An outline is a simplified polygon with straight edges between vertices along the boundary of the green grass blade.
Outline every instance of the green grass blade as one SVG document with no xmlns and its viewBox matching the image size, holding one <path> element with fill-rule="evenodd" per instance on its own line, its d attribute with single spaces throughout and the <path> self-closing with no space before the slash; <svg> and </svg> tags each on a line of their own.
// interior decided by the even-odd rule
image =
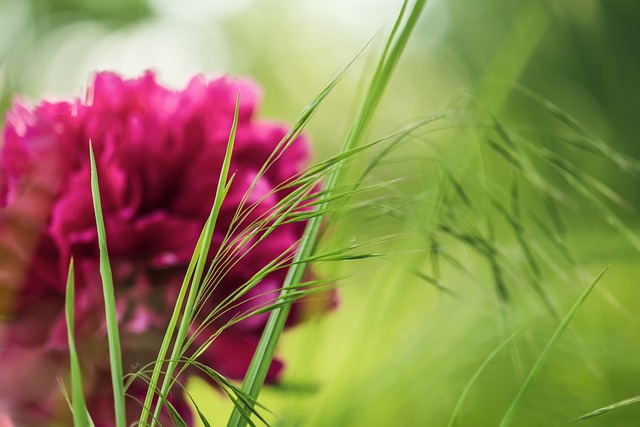
<svg viewBox="0 0 640 427">
<path fill-rule="evenodd" d="M 415 2 L 407 16 L 406 11 L 409 3 L 405 1 L 388 41 L 360 110 L 343 145 L 342 151 L 347 151 L 357 146 L 367 128 L 400 56 L 427 0 L 420 0 Z M 262 336 L 244 380 L 242 391 L 255 400 L 260 392 L 273 357 L 290 309 L 290 304 L 283 304 L 273 310 L 267 322 Z M 281 294 L 281 299 L 286 300 L 292 284 L 301 281 L 307 263 L 299 261 L 309 257 L 315 248 L 317 237 L 321 227 L 322 217 L 318 216 L 309 219 L 293 264 L 286 276 Z M 349 164 L 348 159 L 330 174 L 324 187 L 329 197 L 346 173 Z M 240 406 L 235 406 L 228 423 L 228 427 L 246 427 L 247 417 L 243 415 Z M 326 208 L 325 203 L 319 203 L 314 209 L 321 210 Z"/>
<path fill-rule="evenodd" d="M 490 353 L 487 357 L 474 373 L 465 386 L 455 406 L 448 423 L 446 427 L 453 427 L 454 424 L 462 408 L 464 402 L 469 392 L 481 374 L 494 357 L 514 339 L 522 332 L 523 328 L 519 328 Z"/>
<path fill-rule="evenodd" d="M 162 399 L 161 400 L 163 401 L 163 405 L 166 407 L 172 418 L 174 423 L 179 427 L 189 427 L 186 423 L 182 418 L 178 412 L 170 402 L 166 400 Z"/>
<path fill-rule="evenodd" d="M 191 401 L 191 402 L 196 410 L 199 419 L 204 427 L 212 427 L 211 425 L 196 403 L 194 399 L 192 398 L 191 394 L 187 393 L 187 395 Z"/>
<path fill-rule="evenodd" d="M 229 137 L 225 156 L 220 174 L 212 209 L 204 229 L 204 242 L 200 249 L 196 266 L 180 323 L 171 356 L 166 368 L 165 374 L 159 395 L 167 396 L 173 383 L 173 374 L 180 358 L 190 325 L 193 319 L 193 315 L 197 302 L 197 297 L 200 292 L 199 288 L 206 263 L 216 221 L 226 194 L 229 188 L 228 177 L 238 120 L 240 101 L 240 94 L 237 95 L 234 117 Z M 154 426 L 162 408 L 162 401 L 158 399 L 150 426 Z"/>
<path fill-rule="evenodd" d="M 571 421 L 573 422 L 580 421 L 598 416 L 610 411 L 613 410 L 640 402 L 640 395 L 638 395 L 615 403 L 598 409 L 594 411 L 590 412 L 575 419 Z"/>
<path fill-rule="evenodd" d="M 230 381 L 209 367 L 194 360 L 193 362 L 193 366 L 199 369 L 213 380 L 227 396 L 232 403 L 243 415 L 247 420 L 248 424 L 252 427 L 256 427 L 255 423 L 250 419 L 251 413 L 257 417 L 266 425 L 268 425 L 267 421 L 260 414 L 255 408 L 254 405 L 268 411 L 265 407 L 255 400 L 252 400 Z"/>
<path fill-rule="evenodd" d="M 64 399 L 71 411 L 74 411 L 73 405 L 61 378 L 58 378 L 59 383 Z M 86 424 L 80 424 L 85 425 L 89 427 L 96 427 L 88 412 L 86 405 L 83 405 L 84 410 L 85 414 L 84 420 L 88 423 Z M 74 421 L 74 426 L 76 425 Z M 13 427 L 13 425 L 10 426 Z"/>
<path fill-rule="evenodd" d="M 498 427 L 505 427 L 509 426 L 517 409 L 520 407 L 526 394 L 539 374 L 550 353 L 551 350 L 567 327 L 578 310 L 587 298 L 595 286 L 607 271 L 609 266 L 602 270 L 594 280 L 580 296 L 574 304 L 552 336 L 536 361 L 516 396 L 507 410 Z"/>
<path fill-rule="evenodd" d="M 72 389 L 72 406 L 74 426 L 85 426 L 89 425 L 86 405 L 84 400 L 82 379 L 79 360 L 75 345 L 74 332 L 74 264 L 72 258 L 69 265 L 67 282 L 66 287 L 65 310 L 67 326 L 68 344 L 70 359 L 71 389 Z"/>
<path fill-rule="evenodd" d="M 91 141 L 89 146 L 91 167 L 91 186 L 96 222 L 100 255 L 100 273 L 102 278 L 109 351 L 109 355 L 114 398 L 115 422 L 117 427 L 126 427 L 125 396 L 121 352 L 112 274 L 109 262 L 104 221 L 102 213 L 97 169 Z"/>
<path fill-rule="evenodd" d="M 198 256 L 204 240 L 204 231 L 198 241 L 192 258 L 188 267 L 171 317 L 164 336 L 154 367 L 140 417 L 139 425 L 146 425 L 149 416 L 154 394 L 157 387 L 164 362 L 180 316 L 188 288 L 190 282 L 198 260 Z"/>
</svg>

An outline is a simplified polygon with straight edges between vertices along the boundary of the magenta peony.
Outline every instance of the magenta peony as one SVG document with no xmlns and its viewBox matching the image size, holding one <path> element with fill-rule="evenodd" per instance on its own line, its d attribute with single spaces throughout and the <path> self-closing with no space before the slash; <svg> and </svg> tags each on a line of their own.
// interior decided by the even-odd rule
<svg viewBox="0 0 640 427">
<path fill-rule="evenodd" d="M 0 328 L 0 414 L 9 413 L 18 425 L 40 425 L 70 419 L 57 379 L 67 380 L 68 360 L 64 306 L 66 272 L 71 255 L 76 261 L 76 336 L 85 378 L 87 404 L 97 426 L 111 426 L 113 414 L 96 233 L 90 186 L 89 139 L 93 143 L 99 172 L 102 202 L 115 285 L 125 373 L 132 372 L 154 360 L 187 264 L 211 207 L 234 113 L 236 97 L 240 91 L 239 122 L 231 168 L 235 178 L 215 229 L 213 247 L 220 245 L 238 206 L 262 166 L 287 131 L 282 125 L 255 119 L 259 93 L 252 81 L 223 78 L 209 81 L 195 76 L 183 91 L 172 91 L 158 84 L 152 72 L 128 81 L 113 73 L 98 73 L 85 101 L 44 102 L 32 109 L 17 101 L 6 116 L 0 153 L 0 314 L 4 319 Z M 264 326 L 264 315 L 230 327 L 215 340 L 199 360 L 229 378 L 243 378 Z M 224 276 L 208 304 L 209 309 L 277 256 L 292 249 L 301 235 L 303 223 L 284 225 L 248 253 Z M 255 219 L 269 210 L 284 196 L 273 188 L 300 172 L 308 160 L 308 145 L 300 136 L 257 182 L 248 202 L 259 202 L 248 220 Z M 279 288 L 286 272 L 284 268 L 266 277 L 250 294 L 256 296 Z M 171 397 L 174 406 L 189 420 L 189 410 L 178 388 Z M 146 390 L 143 383 L 133 383 L 128 394 L 142 400 Z M 135 399 L 127 400 L 132 422 L 141 409 Z M 275 360 L 267 379 L 274 381 L 280 375 L 281 363 Z M 220 324 L 207 327 L 212 333 Z"/>
</svg>

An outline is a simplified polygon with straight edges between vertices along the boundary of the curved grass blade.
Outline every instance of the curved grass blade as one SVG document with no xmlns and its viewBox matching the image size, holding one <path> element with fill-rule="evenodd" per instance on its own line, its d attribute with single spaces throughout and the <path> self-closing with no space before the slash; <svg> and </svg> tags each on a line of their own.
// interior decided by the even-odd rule
<svg viewBox="0 0 640 427">
<path fill-rule="evenodd" d="M 97 169 L 91 140 L 89 144 L 91 171 L 91 186 L 97 229 L 100 258 L 100 272 L 102 280 L 108 340 L 110 365 L 114 397 L 115 423 L 116 427 L 126 427 L 125 394 L 123 383 L 123 373 L 120 342 L 112 275 L 109 262 L 104 221 L 102 213 Z"/>
<path fill-rule="evenodd" d="M 539 374 L 550 353 L 551 350 L 571 321 L 578 310 L 587 298 L 593 289 L 609 268 L 608 266 L 600 272 L 594 280 L 579 297 L 562 321 L 550 339 L 540 355 L 531 369 L 528 375 L 516 396 L 507 410 L 498 427 L 505 427 L 509 426 L 516 411 L 522 403 L 527 392 Z"/>
<path fill-rule="evenodd" d="M 196 411 L 201 422 L 204 427 L 212 427 L 210 423 L 208 421 L 205 415 L 203 414 L 193 398 L 192 398 L 191 394 L 187 392 L 187 395 L 191 401 L 191 402 L 196 410 Z"/>
<path fill-rule="evenodd" d="M 474 373 L 465 386 L 455 406 L 448 423 L 446 427 L 453 427 L 454 424 L 462 408 L 464 402 L 469 392 L 476 381 L 487 366 L 496 355 L 525 329 L 521 327 L 513 333 L 489 354 L 487 357 Z"/>
<path fill-rule="evenodd" d="M 633 176 L 637 176 L 640 171 L 640 161 L 617 151 L 611 146 L 597 136 L 578 120 L 548 99 L 528 88 L 521 85 L 515 85 L 514 89 L 520 93 L 545 109 L 553 116 L 565 124 L 568 128 L 576 133 L 578 139 L 568 139 L 556 138 L 563 142 L 569 143 L 589 152 L 600 154 L 611 160 L 622 169 Z"/>
<path fill-rule="evenodd" d="M 571 421 L 571 422 L 575 422 L 580 421 L 598 416 L 613 410 L 640 402 L 640 395 L 635 396 L 598 409 L 581 416 Z"/>
<path fill-rule="evenodd" d="M 175 424 L 179 427 L 188 427 L 188 426 L 184 420 L 180 415 L 176 409 L 174 407 L 169 401 L 164 399 L 160 399 L 169 412 Z"/>
<path fill-rule="evenodd" d="M 254 408 L 256 406 L 272 414 L 272 412 L 258 402 L 249 398 L 234 384 L 211 368 L 195 360 L 189 362 L 191 362 L 193 366 L 201 370 L 206 375 L 214 381 L 227 396 L 234 406 L 238 408 L 246 419 L 248 424 L 252 427 L 257 427 L 254 422 L 250 419 L 251 413 L 261 420 L 264 425 L 269 425 L 262 415 Z"/>
<path fill-rule="evenodd" d="M 71 399 L 74 424 L 76 426 L 85 426 L 90 425 L 88 414 L 83 394 L 83 386 L 79 360 L 75 345 L 74 332 L 74 264 L 73 257 L 70 261 L 66 286 L 65 309 L 67 328 L 69 356 L 70 356 L 70 369 L 72 393 Z"/>
<path fill-rule="evenodd" d="M 240 93 L 237 94 L 234 117 L 220 174 L 212 210 L 203 231 L 204 240 L 199 253 L 193 276 L 172 352 L 160 390 L 159 396 L 167 396 L 173 382 L 173 375 L 182 351 L 184 342 L 187 336 L 188 330 L 192 320 L 204 269 L 207 259 L 215 225 L 223 202 L 230 185 L 229 172 L 238 121 L 240 98 Z M 154 426 L 162 408 L 162 399 L 158 399 L 150 426 Z M 141 416 L 140 424 L 144 425 L 145 419 Z"/>
</svg>

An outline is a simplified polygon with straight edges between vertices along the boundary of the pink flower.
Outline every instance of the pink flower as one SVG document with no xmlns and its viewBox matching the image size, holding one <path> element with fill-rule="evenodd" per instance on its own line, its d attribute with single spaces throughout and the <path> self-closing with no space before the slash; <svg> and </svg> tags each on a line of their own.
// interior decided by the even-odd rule
<svg viewBox="0 0 640 427">
<path fill-rule="evenodd" d="M 19 425 L 38 425 L 69 418 L 56 378 L 67 379 L 68 353 L 63 310 L 67 267 L 71 255 L 76 261 L 76 340 L 82 359 L 88 405 L 98 425 L 111 426 L 112 410 L 101 281 L 99 275 L 96 229 L 91 196 L 88 144 L 93 143 L 100 176 L 101 195 L 115 285 L 125 372 L 132 372 L 154 360 L 188 261 L 211 207 L 234 112 L 236 96 L 240 91 L 239 122 L 231 168 L 236 175 L 214 232 L 213 250 L 219 247 L 240 202 L 262 166 L 287 131 L 284 126 L 254 118 L 260 94 L 252 81 L 223 78 L 209 81 L 195 76 L 183 91 L 173 91 L 159 85 L 151 72 L 135 80 L 125 80 L 113 73 L 98 73 L 85 101 L 43 103 L 32 109 L 16 101 L 6 118 L 0 155 L 0 314 L 7 318 L 0 330 L 0 413 L 8 412 Z M 264 315 L 231 327 L 221 334 L 199 360 L 229 378 L 243 377 L 264 326 Z M 301 236 L 303 223 L 280 226 L 275 232 L 249 252 L 227 273 L 207 304 L 210 309 L 279 254 L 291 250 Z M 285 196 L 285 192 L 272 193 L 276 186 L 298 174 L 308 161 L 308 144 L 300 136 L 257 182 L 248 202 L 259 202 L 246 223 L 260 217 Z M 286 273 L 284 269 L 267 276 L 250 294 L 254 296 L 279 288 Z M 179 389 L 170 398 L 188 420 L 189 411 Z M 283 364 L 275 360 L 268 375 L 271 382 L 279 377 Z M 128 392 L 140 399 L 144 398 L 143 384 L 134 383 Z M 133 419 L 141 408 L 132 398 L 127 405 Z M 205 330 L 212 333 L 221 325 L 218 321 Z M 227 314 L 228 318 L 246 310 L 246 306 Z M 206 340 L 206 333 L 195 342 Z"/>
</svg>

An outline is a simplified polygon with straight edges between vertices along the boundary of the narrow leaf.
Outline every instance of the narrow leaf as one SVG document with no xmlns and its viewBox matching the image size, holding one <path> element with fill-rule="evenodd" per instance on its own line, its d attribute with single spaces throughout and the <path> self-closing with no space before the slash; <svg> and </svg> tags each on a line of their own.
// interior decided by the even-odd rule
<svg viewBox="0 0 640 427">
<path fill-rule="evenodd" d="M 613 410 L 630 405 L 640 402 L 640 395 L 638 395 L 615 403 L 598 409 L 581 416 L 578 418 L 571 421 L 573 422 L 580 421 L 598 416 L 610 411 Z"/>
<path fill-rule="evenodd" d="M 65 310 L 67 326 L 68 344 L 70 356 L 70 368 L 72 392 L 72 397 L 71 395 L 74 426 L 85 426 L 89 424 L 86 405 L 84 400 L 82 379 L 79 360 L 75 345 L 74 332 L 74 264 L 72 258 L 69 265 L 67 282 L 66 287 Z"/>
<path fill-rule="evenodd" d="M 539 374 L 552 349 L 579 309 L 591 292 L 595 286 L 607 271 L 609 267 L 604 268 L 595 279 L 580 296 L 563 320 L 550 339 L 532 368 L 519 391 L 506 412 L 498 427 L 505 427 L 509 426 L 516 411 L 521 405 L 526 394 Z"/>
<path fill-rule="evenodd" d="M 125 427 L 126 423 L 125 400 L 125 395 L 123 383 L 123 374 L 120 343 L 115 299 L 112 275 L 108 255 L 104 222 L 99 191 L 98 173 L 92 145 L 90 141 L 91 185 L 97 230 L 100 258 L 100 272 L 102 280 L 108 340 L 111 374 L 114 397 L 115 422 L 117 427 Z"/>
</svg>

